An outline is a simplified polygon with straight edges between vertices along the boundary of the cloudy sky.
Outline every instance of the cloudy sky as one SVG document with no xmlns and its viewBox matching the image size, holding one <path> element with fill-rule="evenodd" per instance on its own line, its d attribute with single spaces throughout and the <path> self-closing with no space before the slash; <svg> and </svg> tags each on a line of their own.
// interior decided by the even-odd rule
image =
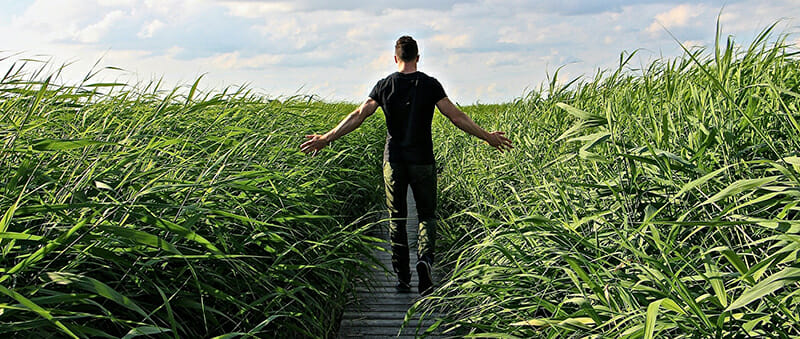
<svg viewBox="0 0 800 339">
<path fill-rule="evenodd" d="M 5 73 L 13 62 L 22 58 L 51 60 L 51 64 L 71 63 L 60 81 L 75 84 L 99 61 L 99 66 L 112 66 L 124 69 L 103 71 L 95 80 L 145 83 L 162 77 L 169 85 L 191 84 L 198 76 L 205 74 L 200 86 L 209 90 L 245 84 L 270 98 L 298 94 L 316 94 L 327 100 L 362 101 L 378 79 L 396 70 L 392 57 L 395 38 L 405 34 L 413 35 L 421 44 L 421 70 L 440 79 L 450 97 L 461 104 L 499 102 L 522 96 L 527 88 L 536 88 L 561 66 L 560 78 L 567 80 L 583 75 L 591 77 L 599 69 L 615 67 L 623 51 L 639 50 L 634 66 L 655 58 L 678 56 L 681 50 L 667 29 L 682 43 L 693 46 L 713 45 L 716 20 L 719 14 L 724 34 L 744 43 L 768 25 L 780 19 L 779 31 L 791 33 L 789 41 L 800 45 L 800 5 L 797 0 L 742 0 L 685 2 L 660 0 L 566 0 L 550 1 L 492 0 L 458 1 L 445 0 L 359 1 L 350 0 L 326 1 L 98 0 L 0 0 L 0 63 L 0 72 Z"/>
</svg>

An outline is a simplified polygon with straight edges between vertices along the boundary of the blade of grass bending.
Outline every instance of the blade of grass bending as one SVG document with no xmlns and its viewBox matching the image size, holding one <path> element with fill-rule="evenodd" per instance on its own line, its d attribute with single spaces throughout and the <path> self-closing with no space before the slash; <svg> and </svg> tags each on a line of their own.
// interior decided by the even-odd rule
<svg viewBox="0 0 800 339">
<path fill-rule="evenodd" d="M 187 98 L 184 107 L 187 107 L 191 101 L 195 93 L 199 83 L 205 74 L 203 74 L 198 77 L 198 78 L 193 84 L 187 96 Z"/>
<path fill-rule="evenodd" d="M 772 176 L 770 177 L 751 179 L 742 179 L 735 182 L 700 204 L 699 206 L 707 205 L 736 194 L 756 188 L 777 180 L 781 176 Z"/>
<path fill-rule="evenodd" d="M 153 215 L 145 215 L 140 219 L 145 223 L 173 232 L 183 237 L 188 240 L 193 241 L 202 245 L 214 254 L 224 254 L 220 250 L 209 241 L 196 233 L 182 226 L 155 216 Z"/>
<path fill-rule="evenodd" d="M 574 107 L 568 104 L 559 102 L 556 106 L 564 110 L 579 119 L 591 122 L 598 123 L 598 126 L 606 123 L 607 121 L 605 117 L 587 112 L 583 110 Z"/>
<path fill-rule="evenodd" d="M 87 146 L 104 145 L 112 145 L 116 143 L 87 139 L 40 139 L 35 141 L 31 144 L 31 148 L 36 151 L 51 151 L 68 150 Z"/>
<path fill-rule="evenodd" d="M 654 333 L 655 325 L 659 309 L 663 307 L 664 309 L 671 310 L 683 315 L 686 315 L 685 311 L 676 304 L 673 300 L 668 298 L 658 300 L 654 301 L 648 306 L 646 314 L 646 319 L 644 339 L 651 339 L 654 337 Z"/>
<path fill-rule="evenodd" d="M 182 253 L 171 243 L 155 235 L 142 231 L 130 228 L 107 225 L 98 225 L 97 228 L 107 233 L 112 234 L 139 244 L 156 248 L 162 249 L 170 253 L 181 255 Z"/>
<path fill-rule="evenodd" d="M 73 285 L 81 289 L 97 294 L 122 306 L 136 312 L 144 317 L 149 319 L 148 315 L 140 306 L 130 299 L 116 291 L 104 283 L 92 278 L 76 274 L 64 272 L 49 272 L 45 275 L 55 283 Z"/>
<path fill-rule="evenodd" d="M 139 326 L 141 327 L 132 328 L 126 335 L 121 338 L 124 339 L 128 339 L 140 336 L 147 336 L 149 337 L 154 334 L 163 334 L 166 332 L 171 332 L 171 330 L 169 329 L 153 326 Z"/>
<path fill-rule="evenodd" d="M 21 240 L 38 241 L 42 239 L 42 237 L 40 236 L 31 234 L 15 232 L 0 232 L 0 239 L 10 239 Z"/>
<path fill-rule="evenodd" d="M 8 279 L 13 274 L 20 271 L 29 265 L 42 259 L 47 254 L 54 249 L 64 243 L 76 232 L 82 228 L 85 227 L 88 222 L 89 218 L 84 218 L 69 230 L 54 240 L 50 242 L 10 269 L 2 276 L 0 276 L 0 283 L 1 283 Z"/>
<path fill-rule="evenodd" d="M 718 300 L 723 307 L 727 307 L 728 303 L 727 293 L 724 284 L 723 278 L 717 266 L 710 257 L 707 255 L 703 257 L 704 259 L 705 276 L 711 285 L 714 292 Z"/>
<path fill-rule="evenodd" d="M 721 253 L 734 267 L 739 273 L 743 277 L 751 284 L 755 284 L 753 277 L 747 274 L 749 269 L 739 255 L 732 251 L 729 247 L 725 246 L 720 246 L 707 250 L 704 254 L 710 253 L 716 251 Z"/>
<path fill-rule="evenodd" d="M 39 306 L 20 294 L 15 291 L 9 289 L 2 285 L 0 285 L 0 293 L 5 294 L 18 302 L 32 311 L 36 313 L 43 318 L 47 319 L 59 328 L 63 332 L 73 338 L 79 338 L 77 336 L 58 320 L 53 317 L 50 312 Z"/>
<path fill-rule="evenodd" d="M 488 332 L 484 333 L 479 333 L 467 335 L 464 336 L 464 338 L 485 338 L 506 339 L 519 339 L 520 337 L 509 334 L 503 333 L 495 333 Z"/>
<path fill-rule="evenodd" d="M 800 268 L 796 267 L 788 267 L 780 271 L 765 279 L 743 292 L 741 296 L 731 303 L 724 311 L 731 311 L 747 305 L 754 301 L 759 300 L 764 296 L 773 292 L 795 281 L 800 280 Z"/>
<path fill-rule="evenodd" d="M 592 281 L 588 274 L 581 266 L 578 260 L 569 256 L 564 256 L 563 258 L 568 264 L 572 269 L 575 274 L 583 280 L 598 297 L 602 301 L 607 304 L 609 302 L 605 298 L 603 291 L 600 287 L 596 282 Z"/>
<path fill-rule="evenodd" d="M 4 233 L 7 230 L 11 220 L 16 211 L 18 203 L 19 200 L 12 204 L 0 220 L 0 233 Z"/>
<path fill-rule="evenodd" d="M 40 89 L 37 93 L 33 103 L 31 104 L 30 108 L 26 113 L 26 115 L 22 122 L 17 128 L 18 132 L 19 131 L 23 130 L 31 116 L 39 107 L 50 83 L 52 76 L 49 76 L 41 85 Z M 12 142 L 11 146 L 13 146 L 8 148 L 13 148 L 14 142 L 16 138 Z"/>
</svg>

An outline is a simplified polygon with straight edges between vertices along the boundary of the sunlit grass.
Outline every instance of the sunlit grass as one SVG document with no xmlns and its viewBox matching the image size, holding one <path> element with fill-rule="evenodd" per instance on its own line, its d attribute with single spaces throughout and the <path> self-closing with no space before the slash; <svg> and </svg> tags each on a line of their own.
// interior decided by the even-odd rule
<svg viewBox="0 0 800 339">
<path fill-rule="evenodd" d="M 379 199 L 380 123 L 377 119 L 315 159 L 304 156 L 297 147 L 303 135 L 333 124 L 354 105 L 321 103 L 301 96 L 268 100 L 243 88 L 202 95 L 194 87 L 161 89 L 157 82 L 138 86 L 91 83 L 90 78 L 79 86 L 56 85 L 35 63 L 19 61 L 0 82 L 0 273 L 0 332 L 5 336 L 35 337 L 60 331 L 62 336 L 105 337 L 145 334 L 173 337 L 208 337 L 226 334 L 266 336 L 291 333 L 301 336 L 329 336 L 335 333 L 337 318 L 353 287 L 352 281 L 369 264 L 363 261 L 375 242 L 365 234 Z"/>
<path fill-rule="evenodd" d="M 440 311 L 447 316 L 439 326 L 453 334 L 480 337 L 715 337 L 800 335 L 798 178 L 800 169 L 800 70 L 795 49 L 785 47 L 783 37 L 772 38 L 771 26 L 748 47 L 736 49 L 732 40 L 720 40 L 712 50 L 689 49 L 682 58 L 655 61 L 639 70 L 627 64 L 632 55 L 623 53 L 618 69 L 602 72 L 594 79 L 559 85 L 557 73 L 549 86 L 506 104 L 463 107 L 485 129 L 506 131 L 516 146 L 503 155 L 458 130 L 439 114 L 434 121 L 434 142 L 439 166 L 440 266 L 446 276 L 434 294 L 421 302 L 420 312 Z M 13 337 L 63 336 L 118 337 L 148 334 L 161 337 L 329 337 L 335 334 L 342 307 L 352 296 L 353 282 L 367 271 L 376 240 L 367 235 L 383 200 L 379 165 L 385 133 L 380 113 L 313 159 L 298 152 L 303 135 L 331 129 L 355 105 L 318 102 L 307 97 L 269 99 L 245 89 L 231 88 L 220 93 L 199 93 L 197 85 L 165 89 L 157 82 L 138 85 L 93 83 L 91 73 L 80 85 L 55 84 L 58 72 L 20 59 L 0 81 L 0 334 Z"/>
<path fill-rule="evenodd" d="M 800 224 L 798 213 L 800 154 L 799 98 L 800 74 L 795 49 L 786 47 L 783 36 L 772 40 L 770 27 L 750 46 L 736 50 L 732 40 L 718 42 L 716 50 L 687 50 L 683 58 L 655 61 L 644 69 L 627 69 L 625 54 L 619 68 L 567 87 L 552 85 L 507 105 L 471 107 L 465 108 L 478 122 L 508 133 L 515 142 L 515 151 L 501 156 L 454 132 L 445 120 L 437 119 L 436 151 L 443 166 L 441 203 L 447 214 L 442 226 L 450 276 L 426 303 L 450 314 L 441 327 L 476 337 L 577 337 L 597 335 L 607 337 L 708 337 L 800 335 L 800 270 L 797 259 Z"/>
</svg>

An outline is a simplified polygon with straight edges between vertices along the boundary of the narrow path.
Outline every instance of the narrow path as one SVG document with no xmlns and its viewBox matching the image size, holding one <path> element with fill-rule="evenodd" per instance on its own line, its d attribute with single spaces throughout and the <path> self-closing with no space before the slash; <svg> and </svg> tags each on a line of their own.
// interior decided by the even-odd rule
<svg viewBox="0 0 800 339">
<path fill-rule="evenodd" d="M 383 247 L 388 251 L 377 251 L 376 255 L 383 267 L 374 267 L 369 277 L 370 281 L 362 281 L 357 288 L 357 300 L 346 307 L 340 327 L 339 338 L 410 338 L 421 337 L 427 328 L 436 321 L 430 316 L 420 320 L 416 314 L 405 327 L 401 329 L 408 310 L 420 297 L 417 291 L 418 278 L 414 267 L 416 263 L 416 244 L 418 223 L 417 219 L 415 202 L 410 189 L 407 197 L 409 214 L 407 224 L 412 274 L 412 293 L 399 293 L 394 290 L 397 280 L 391 265 L 391 250 L 387 242 Z M 385 224 L 381 226 L 380 233 L 382 238 L 388 240 L 388 228 Z M 438 285 L 439 274 L 434 269 L 434 286 Z M 428 338 L 442 338 L 434 332 L 424 337 Z"/>
</svg>

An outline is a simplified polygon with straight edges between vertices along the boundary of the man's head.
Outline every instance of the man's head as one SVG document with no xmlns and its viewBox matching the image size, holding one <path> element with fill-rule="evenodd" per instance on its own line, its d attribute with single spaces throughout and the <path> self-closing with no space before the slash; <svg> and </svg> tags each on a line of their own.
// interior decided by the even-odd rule
<svg viewBox="0 0 800 339">
<path fill-rule="evenodd" d="M 418 60 L 419 52 L 417 42 L 413 38 L 409 36 L 401 36 L 397 41 L 395 47 L 395 54 L 396 58 L 405 62 L 410 62 Z"/>
</svg>

